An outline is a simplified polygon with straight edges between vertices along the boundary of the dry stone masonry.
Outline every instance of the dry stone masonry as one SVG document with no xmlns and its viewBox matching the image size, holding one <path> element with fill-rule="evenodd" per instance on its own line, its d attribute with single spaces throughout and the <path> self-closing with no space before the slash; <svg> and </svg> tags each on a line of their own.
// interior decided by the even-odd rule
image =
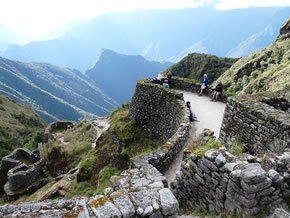
<svg viewBox="0 0 290 218">
<path fill-rule="evenodd" d="M 46 143 L 51 139 L 52 135 L 52 131 L 56 129 L 69 129 L 73 127 L 75 125 L 74 122 L 68 121 L 58 121 L 54 122 L 47 126 L 47 127 L 44 132 L 43 142 Z"/>
<path fill-rule="evenodd" d="M 220 213 L 225 212 L 235 214 L 241 214 L 248 218 L 266 212 L 268 208 L 277 206 L 282 204 L 283 199 L 290 198 L 290 153 L 286 152 L 279 156 L 274 156 L 265 158 L 264 162 L 272 162 L 273 168 L 269 169 L 261 163 L 261 159 L 250 155 L 245 155 L 245 158 L 240 159 L 228 152 L 224 147 L 216 150 L 214 149 L 207 151 L 204 156 L 200 157 L 192 153 L 185 153 L 181 170 L 177 176 L 176 180 L 172 185 L 175 195 L 178 199 L 182 208 L 198 208 L 202 210 L 212 211 Z"/>
<path fill-rule="evenodd" d="M 8 200 L 14 200 L 18 198 L 20 194 L 28 193 L 32 193 L 39 188 L 47 183 L 47 179 L 38 179 L 43 175 L 43 171 L 44 163 L 43 159 L 40 159 L 38 152 L 32 152 L 27 149 L 23 148 L 19 148 L 14 150 L 11 154 L 2 158 L 2 164 L 1 169 L 2 173 L 7 175 L 6 183 L 4 186 L 4 191 L 6 195 Z"/>
<path fill-rule="evenodd" d="M 253 154 L 256 154 L 268 152 L 281 153 L 290 148 L 290 118 L 289 107 L 290 103 L 286 99 L 280 98 L 264 98 L 253 96 L 245 96 L 237 98 L 232 98 L 229 100 L 225 110 L 223 121 L 220 134 L 220 139 L 227 148 L 231 148 L 234 143 L 245 144 L 249 152 Z"/>
<path fill-rule="evenodd" d="M 171 137 L 176 131 L 179 125 L 180 120 L 183 113 L 184 107 L 184 101 L 182 95 L 183 94 L 179 94 L 172 90 L 166 89 L 159 85 L 151 83 L 151 80 L 143 80 L 138 82 L 136 87 L 134 96 L 133 96 L 130 108 L 129 115 L 139 124 L 153 137 L 159 138 L 164 141 Z"/>
</svg>

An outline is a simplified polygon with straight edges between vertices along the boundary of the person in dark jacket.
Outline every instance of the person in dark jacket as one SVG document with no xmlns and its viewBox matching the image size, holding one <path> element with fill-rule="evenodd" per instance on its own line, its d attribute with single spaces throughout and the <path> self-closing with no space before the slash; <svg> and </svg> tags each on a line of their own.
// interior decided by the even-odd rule
<svg viewBox="0 0 290 218">
<path fill-rule="evenodd" d="M 200 91 L 199 96 L 203 96 L 202 95 L 204 91 L 208 86 L 209 82 L 208 79 L 207 74 L 204 74 L 203 78 L 201 80 L 201 87 Z"/>
<path fill-rule="evenodd" d="M 223 85 L 220 81 L 215 88 L 214 93 L 213 93 L 211 101 L 217 101 L 221 94 L 223 90 Z"/>
</svg>

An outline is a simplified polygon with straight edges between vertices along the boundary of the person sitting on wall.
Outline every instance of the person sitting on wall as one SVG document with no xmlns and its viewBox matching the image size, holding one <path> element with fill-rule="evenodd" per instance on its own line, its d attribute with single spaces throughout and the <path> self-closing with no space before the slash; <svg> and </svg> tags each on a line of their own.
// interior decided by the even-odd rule
<svg viewBox="0 0 290 218">
<path fill-rule="evenodd" d="M 196 121 L 197 120 L 195 115 L 193 114 L 191 110 L 191 106 L 189 101 L 186 102 L 186 107 L 189 109 L 190 113 L 190 117 L 189 118 L 190 122 Z"/>
<path fill-rule="evenodd" d="M 167 79 L 165 79 L 162 84 L 163 87 L 166 88 L 170 88 L 169 84 Z"/>
<path fill-rule="evenodd" d="M 215 88 L 214 92 L 212 96 L 211 101 L 217 101 L 221 95 L 221 94 L 223 90 L 223 85 L 220 81 Z"/>
<path fill-rule="evenodd" d="M 202 95 L 204 91 L 208 86 L 209 82 L 208 79 L 207 74 L 204 74 L 201 80 L 201 87 L 200 91 L 199 96 L 203 96 Z"/>
<path fill-rule="evenodd" d="M 172 88 L 172 74 L 168 74 L 167 76 L 167 80 L 168 82 L 169 88 Z"/>
</svg>

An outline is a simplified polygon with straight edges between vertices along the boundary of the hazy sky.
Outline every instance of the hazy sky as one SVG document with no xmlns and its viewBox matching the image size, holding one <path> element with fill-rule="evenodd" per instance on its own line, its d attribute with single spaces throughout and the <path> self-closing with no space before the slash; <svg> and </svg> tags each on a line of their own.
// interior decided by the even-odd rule
<svg viewBox="0 0 290 218">
<path fill-rule="evenodd" d="M 206 5 L 211 5 L 217 9 L 226 10 L 236 8 L 244 8 L 252 6 L 257 6 L 261 7 L 270 6 L 290 6 L 290 0 L 0 0 L 0 41 L 8 41 L 7 36 L 3 30 L 5 26 L 7 31 L 11 31 L 18 36 L 13 40 L 22 43 L 32 40 L 50 38 L 66 30 L 64 26 L 68 27 L 78 21 L 85 20 L 104 13 L 114 11 L 127 11 L 139 9 L 171 9 L 195 7 Z"/>
</svg>

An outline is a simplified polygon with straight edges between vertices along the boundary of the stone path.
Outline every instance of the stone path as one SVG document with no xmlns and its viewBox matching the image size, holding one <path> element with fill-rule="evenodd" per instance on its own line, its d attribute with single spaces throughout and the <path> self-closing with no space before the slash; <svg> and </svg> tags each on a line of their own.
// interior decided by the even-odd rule
<svg viewBox="0 0 290 218">
<path fill-rule="evenodd" d="M 196 116 L 198 120 L 199 121 L 195 123 L 196 125 L 196 134 L 200 134 L 204 128 L 208 128 L 214 131 L 216 137 L 218 137 L 223 117 L 223 115 L 225 108 L 225 104 L 220 102 L 213 102 L 206 96 L 199 96 L 195 93 L 188 92 L 182 91 L 185 101 L 190 101 L 191 103 L 191 107 L 192 111 Z"/>
<path fill-rule="evenodd" d="M 218 137 L 220 129 L 222 123 L 223 115 L 225 108 L 225 104 L 220 102 L 212 102 L 209 97 L 205 96 L 199 96 L 195 93 L 188 92 L 184 91 L 177 91 L 183 93 L 185 101 L 191 101 L 191 108 L 192 112 L 196 115 L 198 121 L 194 122 L 192 127 L 190 131 L 190 137 L 188 138 L 187 145 L 190 145 L 192 141 L 195 136 L 201 133 L 204 128 L 208 128 L 214 131 L 216 137 Z M 167 178 L 169 184 L 175 179 L 176 173 L 180 168 L 181 162 L 182 162 L 183 152 L 180 153 L 170 167 L 165 173 L 165 177 Z"/>
<path fill-rule="evenodd" d="M 94 148 L 96 144 L 97 141 L 102 134 L 104 132 L 109 129 L 110 126 L 109 119 L 105 117 L 101 117 L 93 119 L 90 121 L 91 125 L 93 125 L 96 131 L 96 138 L 94 142 L 92 144 L 92 148 Z"/>
<path fill-rule="evenodd" d="M 191 109 L 197 118 L 198 121 L 194 122 L 190 131 L 189 137 L 186 146 L 191 144 L 192 141 L 195 136 L 201 133 L 204 128 L 208 128 L 214 131 L 214 135 L 217 137 L 219 136 L 220 128 L 222 123 L 223 115 L 225 108 L 225 104 L 220 102 L 212 102 L 209 97 L 205 96 L 199 96 L 195 93 L 188 92 L 184 91 L 177 91 L 183 93 L 184 99 L 186 101 L 190 101 L 191 105 Z M 180 153 L 165 174 L 165 178 L 166 177 L 169 184 L 175 179 L 177 171 L 179 171 L 182 162 L 183 152 Z M 200 217 L 193 214 L 191 215 L 180 215 L 179 218 L 198 218 Z"/>
</svg>

